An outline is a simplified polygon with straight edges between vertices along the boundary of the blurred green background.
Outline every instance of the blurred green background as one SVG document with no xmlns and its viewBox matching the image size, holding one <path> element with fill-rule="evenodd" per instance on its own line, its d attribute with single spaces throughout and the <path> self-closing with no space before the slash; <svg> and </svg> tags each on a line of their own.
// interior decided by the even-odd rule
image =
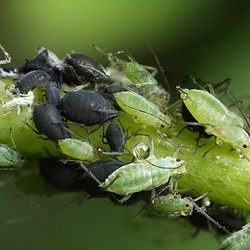
<svg viewBox="0 0 250 250">
<path fill-rule="evenodd" d="M 210 0 L 193 0 L 117 1 L 113 0 L 99 1 L 72 0 L 64 1 L 1 0 L 0 5 L 1 12 L 0 19 L 0 41 L 11 54 L 15 65 L 23 64 L 24 59 L 34 57 L 37 46 L 44 46 L 55 52 L 62 58 L 71 50 L 88 54 L 96 58 L 101 62 L 105 62 L 105 58 L 93 49 L 90 44 L 94 43 L 105 50 L 114 52 L 121 50 L 129 51 L 138 61 L 146 65 L 157 66 L 146 42 L 150 42 L 167 74 L 168 79 L 173 85 L 182 83 L 184 74 L 189 73 L 204 80 L 215 82 L 220 81 L 228 77 L 232 79 L 232 89 L 236 96 L 248 96 L 250 92 L 249 84 L 250 80 L 249 68 L 250 64 L 250 1 Z M 2 174 L 0 181 L 0 196 L 1 200 L 0 215 L 0 236 L 2 249 L 74 249 L 78 248 L 91 249 L 193 249 L 216 249 L 217 243 L 212 235 L 204 232 L 193 240 L 190 236 L 195 229 L 180 219 L 175 221 L 138 218 L 132 216 L 141 207 L 115 207 L 107 200 L 86 200 L 79 205 L 74 194 L 62 194 L 44 198 L 39 201 L 40 209 L 33 204 L 42 195 L 43 185 L 38 185 L 37 173 L 28 178 L 37 192 L 21 188 L 16 182 L 27 183 L 27 178 L 22 179 L 18 174 L 14 179 L 11 175 Z M 176 93 L 173 86 L 170 94 Z"/>
</svg>

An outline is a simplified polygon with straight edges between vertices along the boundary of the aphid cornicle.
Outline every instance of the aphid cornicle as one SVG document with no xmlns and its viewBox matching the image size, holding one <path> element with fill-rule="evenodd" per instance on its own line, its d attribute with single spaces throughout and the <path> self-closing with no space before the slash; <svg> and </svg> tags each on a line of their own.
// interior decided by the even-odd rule
<svg viewBox="0 0 250 250">
<path fill-rule="evenodd" d="M 57 142 L 59 140 L 61 140 L 72 137 L 68 131 L 67 127 L 63 123 L 63 119 L 60 113 L 55 106 L 48 104 L 41 104 L 39 105 L 35 105 L 34 107 L 33 118 L 35 126 L 39 132 L 39 133 L 44 134 L 50 139 Z"/>
<path fill-rule="evenodd" d="M 79 54 L 75 53 L 77 54 L 71 54 L 64 60 L 65 64 L 69 65 L 69 66 L 68 70 L 65 66 L 65 70 L 67 71 L 74 76 L 76 81 L 86 81 L 91 83 L 106 82 L 110 80 L 108 75 L 105 73 L 104 68 L 87 55 Z"/>
<path fill-rule="evenodd" d="M 181 93 L 181 97 L 186 106 L 196 120 L 207 129 L 204 131 L 209 134 L 215 135 L 218 141 L 223 141 L 232 145 L 232 148 L 239 149 L 247 158 L 250 152 L 246 149 L 250 146 L 250 138 L 248 134 L 244 128 L 244 122 L 242 118 L 236 114 L 227 109 L 225 105 L 221 103 L 218 99 L 206 91 L 193 89 L 181 89 L 179 86 L 178 89 Z"/>
<path fill-rule="evenodd" d="M 130 91 L 125 91 L 127 92 L 123 92 L 115 93 L 114 96 L 119 106 L 127 113 L 132 116 L 133 116 L 134 120 L 140 123 L 145 125 L 150 126 L 157 128 L 168 128 L 170 125 L 171 121 L 171 117 L 162 113 L 156 105 L 137 93 Z"/>
<path fill-rule="evenodd" d="M 117 117 L 118 113 L 108 100 L 98 93 L 94 91 L 86 90 L 80 90 L 78 91 L 68 92 L 63 98 L 61 102 L 63 115 L 69 120 L 75 122 L 82 123 L 86 125 L 90 125 L 101 124 L 111 118 Z"/>
<path fill-rule="evenodd" d="M 120 195 L 127 196 L 137 192 L 143 191 L 152 190 L 160 186 L 165 184 L 169 181 L 170 177 L 178 177 L 182 176 L 186 174 L 185 161 L 177 159 L 171 156 L 163 158 L 155 158 L 153 151 L 153 147 L 151 147 L 150 155 L 145 159 L 137 159 L 132 163 L 125 165 L 114 172 L 110 175 L 108 177 L 100 186 L 106 190 Z"/>
<path fill-rule="evenodd" d="M 97 157 L 97 156 L 94 149 L 92 145 L 91 145 L 86 141 L 81 141 L 76 139 L 66 138 L 68 139 L 59 140 L 58 143 L 59 146 L 63 154 L 64 154 L 72 158 L 77 159 L 82 161 L 86 161 L 90 162 L 94 161 Z"/>
<path fill-rule="evenodd" d="M 40 173 L 44 180 L 52 186 L 61 190 L 68 191 L 74 191 L 83 190 L 83 182 L 82 175 L 84 174 L 84 170 L 80 167 L 78 163 L 73 162 L 69 162 L 63 163 L 60 159 L 52 158 L 47 158 L 43 159 L 39 159 L 39 167 Z"/>
<path fill-rule="evenodd" d="M 40 70 L 35 70 L 26 74 L 19 79 L 16 83 L 15 88 L 19 90 L 19 92 L 23 94 L 27 94 L 30 90 L 32 90 L 36 87 L 46 86 L 49 83 L 50 79 L 50 75 L 44 71 Z"/>
<path fill-rule="evenodd" d="M 113 152 L 123 152 L 124 148 L 124 142 L 125 144 L 124 137 L 123 129 L 116 124 L 117 123 L 111 122 L 108 126 L 106 130 L 106 132 L 105 136 L 110 147 Z"/>
<path fill-rule="evenodd" d="M 151 204 L 151 208 L 158 212 L 171 215 L 177 215 L 188 216 L 192 214 L 193 210 L 193 205 L 189 198 L 186 197 L 182 198 L 180 194 L 175 194 L 169 193 L 171 194 L 159 196 L 153 199 Z"/>
</svg>

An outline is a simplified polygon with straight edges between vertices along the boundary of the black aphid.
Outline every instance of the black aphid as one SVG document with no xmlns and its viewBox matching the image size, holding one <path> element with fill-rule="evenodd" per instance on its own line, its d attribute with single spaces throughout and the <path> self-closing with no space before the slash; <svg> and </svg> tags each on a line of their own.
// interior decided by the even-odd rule
<svg viewBox="0 0 250 250">
<path fill-rule="evenodd" d="M 108 82 L 110 79 L 108 75 L 105 72 L 102 66 L 98 64 L 98 63 L 88 56 L 86 55 L 80 54 L 74 53 L 76 54 L 71 54 L 66 58 L 64 62 L 71 67 L 65 67 L 65 71 L 70 75 L 74 76 L 76 81 L 80 82 L 79 83 L 83 81 L 84 82 L 96 83 L 101 82 Z"/>
<path fill-rule="evenodd" d="M 60 113 L 55 106 L 48 104 L 42 104 L 34 106 L 33 119 L 36 127 L 39 132 L 39 133 L 44 134 L 50 139 L 54 141 L 62 140 L 63 139 L 69 138 L 71 137 L 66 126 L 66 125 L 63 124 L 63 120 L 61 115 Z"/>
<path fill-rule="evenodd" d="M 46 159 L 41 159 L 39 162 L 39 167 L 40 173 L 44 180 L 52 186 L 61 190 L 68 191 L 74 191 L 83 190 L 83 182 L 82 175 L 84 174 L 84 170 L 80 167 L 79 168 L 79 164 L 72 162 L 62 163 L 59 159 L 53 158 L 44 158 Z"/>
<path fill-rule="evenodd" d="M 34 70 L 22 76 L 16 83 L 15 88 L 19 90 L 19 92 L 23 94 L 27 94 L 30 90 L 32 90 L 36 87 L 40 87 L 45 86 L 49 83 L 50 79 L 50 75 L 44 71 L 40 70 Z"/>
<path fill-rule="evenodd" d="M 104 182 L 107 177 L 116 170 L 126 164 L 126 163 L 119 161 L 98 161 L 93 163 L 88 166 L 88 170 L 101 182 Z M 86 171 L 83 175 L 83 183 L 84 189 L 90 196 L 95 197 L 104 197 L 109 195 L 110 193 L 107 192 L 99 187 L 98 183 L 89 175 Z"/>
<path fill-rule="evenodd" d="M 69 92 L 63 97 L 61 104 L 62 108 L 62 112 L 65 117 L 71 121 L 81 123 L 88 125 L 101 124 L 110 118 L 117 117 L 118 113 L 108 100 L 98 93 L 94 91 L 86 90 L 81 90 L 77 91 Z"/>
<path fill-rule="evenodd" d="M 111 122 L 107 128 L 106 130 L 106 134 L 105 136 L 110 147 L 113 152 L 123 152 L 124 150 L 124 134 L 123 129 L 116 124 L 117 123 Z"/>
<path fill-rule="evenodd" d="M 46 103 L 49 104 L 53 105 L 57 107 L 59 107 L 61 103 L 60 92 L 58 84 L 54 82 L 49 82 L 46 87 Z"/>
</svg>

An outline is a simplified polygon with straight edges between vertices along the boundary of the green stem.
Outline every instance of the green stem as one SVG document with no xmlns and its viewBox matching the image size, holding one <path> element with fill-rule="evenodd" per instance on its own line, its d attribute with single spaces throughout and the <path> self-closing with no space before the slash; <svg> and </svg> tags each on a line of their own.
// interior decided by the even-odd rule
<svg viewBox="0 0 250 250">
<path fill-rule="evenodd" d="M 196 196 L 208 192 L 209 192 L 209 198 L 221 204 L 228 204 L 236 208 L 250 212 L 250 161 L 240 158 L 237 152 L 233 151 L 229 145 L 223 145 L 219 148 L 217 147 L 210 151 L 203 157 L 204 154 L 216 144 L 214 138 L 200 140 L 200 144 L 205 143 L 202 147 L 196 148 L 196 140 L 197 134 L 186 130 L 178 135 L 178 133 L 182 128 L 182 126 L 172 124 L 173 127 L 165 131 L 166 135 L 152 128 L 147 128 L 141 132 L 148 135 L 154 140 L 155 148 L 155 153 L 157 157 L 164 157 L 178 153 L 178 158 L 186 160 L 187 174 L 179 180 L 179 187 L 185 189 L 194 189 Z M 57 154 L 57 147 L 53 142 L 39 138 L 25 123 L 25 121 L 32 125 L 32 110 L 27 107 L 23 107 L 19 115 L 17 113 L 17 107 L 4 108 L 4 103 L 8 102 L 12 98 L 2 90 L 0 92 L 1 96 L 0 113 L 1 117 L 0 134 L 0 143 L 5 143 L 11 146 L 10 127 L 13 129 L 13 137 L 17 146 L 17 150 L 27 156 L 36 155 L 41 158 L 46 155 L 45 147 L 51 154 Z M 142 135 L 138 135 L 130 138 L 126 143 L 126 147 L 129 151 L 133 150 L 134 145 L 140 142 L 144 142 L 148 143 L 148 138 Z M 131 118 L 125 116 L 121 118 L 125 127 L 130 129 L 130 133 L 140 128 L 140 124 L 135 124 Z M 90 139 L 94 146 L 101 145 L 107 148 L 101 141 L 102 131 L 98 131 L 92 135 Z"/>
</svg>

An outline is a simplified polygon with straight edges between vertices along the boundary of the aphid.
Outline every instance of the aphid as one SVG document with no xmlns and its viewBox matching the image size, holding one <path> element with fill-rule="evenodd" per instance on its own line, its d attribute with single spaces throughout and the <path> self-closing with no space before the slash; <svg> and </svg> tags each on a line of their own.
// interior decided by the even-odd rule
<svg viewBox="0 0 250 250">
<path fill-rule="evenodd" d="M 241 230 L 234 233 L 224 240 L 220 246 L 219 250 L 248 250 L 250 245 L 250 223 L 249 223 L 244 226 L 243 226 Z"/>
<path fill-rule="evenodd" d="M 0 143 L 0 170 L 9 170 L 16 169 L 16 167 L 21 167 L 24 162 L 22 157 L 20 153 L 14 149 L 11 148 L 5 144 Z M 6 168 L 1 168 L 3 167 L 8 167 Z"/>
<path fill-rule="evenodd" d="M 150 156 L 146 159 L 137 159 L 132 163 L 125 165 L 114 172 L 110 175 L 108 177 L 100 186 L 106 190 L 117 194 L 129 197 L 134 193 L 142 191 L 152 190 L 160 186 L 165 184 L 169 181 L 170 177 L 178 177 L 182 176 L 186 173 L 185 162 L 182 160 L 178 160 L 171 156 L 163 158 L 155 158 L 153 151 L 153 147 L 151 147 Z"/>
<path fill-rule="evenodd" d="M 61 190 L 68 191 L 74 191 L 83 190 L 83 181 L 82 176 L 84 172 L 80 166 L 79 168 L 79 164 L 74 162 L 69 162 L 63 163 L 60 159 L 52 158 L 47 158 L 39 160 L 39 167 L 40 173 L 44 180 L 50 184 L 52 186 Z"/>
<path fill-rule="evenodd" d="M 114 152 L 123 152 L 124 148 L 124 142 L 125 144 L 124 138 L 124 134 L 123 129 L 116 124 L 117 123 L 111 122 L 108 126 L 106 130 L 106 132 L 105 136 L 109 145 L 111 150 Z"/>
<path fill-rule="evenodd" d="M 70 120 L 74 122 L 82 123 L 86 125 L 90 125 L 101 124 L 110 119 L 116 117 L 118 113 L 108 100 L 101 95 L 96 92 L 87 90 L 80 90 L 78 91 L 68 92 L 63 98 L 61 103 L 62 107 L 62 112 L 65 117 Z"/>
<path fill-rule="evenodd" d="M 34 123 L 39 133 L 44 134 L 50 139 L 57 142 L 58 140 L 62 140 L 71 137 L 67 127 L 63 124 L 63 120 L 61 115 L 60 113 L 55 106 L 48 104 L 41 104 L 39 105 L 35 105 L 34 108 L 33 117 Z"/>
<path fill-rule="evenodd" d="M 162 113 L 157 106 L 142 96 L 136 93 L 131 91 L 126 91 L 128 92 L 123 92 L 115 93 L 114 96 L 118 104 L 124 111 L 132 116 L 133 116 L 134 120 L 145 125 L 151 126 L 157 128 L 168 128 L 170 125 L 171 121 L 171 117 Z"/>
<path fill-rule="evenodd" d="M 83 177 L 83 182 L 84 190 L 90 195 L 94 197 L 100 197 L 107 196 L 108 193 L 103 190 L 103 189 L 99 187 L 98 183 L 90 176 L 88 172 L 89 172 L 91 172 L 96 178 L 100 183 L 104 182 L 107 177 L 116 170 L 127 163 L 120 161 L 97 161 L 87 166 L 88 167 L 88 171 L 83 174 L 82 179 Z"/>
<path fill-rule="evenodd" d="M 182 198 L 181 195 L 177 194 L 169 193 L 171 194 L 160 196 L 158 196 L 153 199 L 151 205 L 152 209 L 161 213 L 173 215 L 177 215 L 188 216 L 192 214 L 193 210 L 193 204 L 188 197 L 186 197 Z"/>
<path fill-rule="evenodd" d="M 84 81 L 92 83 L 105 82 L 109 81 L 110 80 L 109 76 L 105 73 L 104 68 L 87 55 L 79 54 L 71 54 L 64 60 L 65 64 L 69 65 L 69 66 L 68 70 L 65 66 L 65 69 L 69 71 L 70 74 L 75 77 L 75 80 L 79 82 Z"/>
<path fill-rule="evenodd" d="M 92 145 L 85 141 L 81 141 L 76 139 L 67 138 L 69 139 L 59 140 L 58 143 L 60 148 L 63 154 L 64 154 L 72 158 L 77 159 L 83 161 L 87 161 L 91 162 L 95 160 L 96 160 L 97 156 L 95 151 Z"/>
<path fill-rule="evenodd" d="M 53 105 L 57 107 L 59 107 L 61 103 L 60 93 L 59 89 L 58 84 L 57 84 L 54 82 L 49 82 L 46 87 L 46 103 L 49 104 Z"/>
<path fill-rule="evenodd" d="M 207 129 L 205 129 L 206 134 L 211 134 L 217 136 L 217 142 L 223 141 L 232 145 L 232 147 L 240 150 L 244 155 L 248 153 L 245 149 L 249 147 L 250 143 L 250 138 L 248 134 L 244 128 L 244 122 L 242 118 L 236 114 L 227 109 L 225 105 L 221 103 L 218 99 L 206 91 L 193 89 L 191 90 L 185 89 L 181 89 L 179 86 L 178 89 L 181 93 L 181 97 L 186 106 L 196 120 Z"/>
<path fill-rule="evenodd" d="M 15 88 L 20 91 L 19 92 L 23 94 L 27 94 L 30 90 L 32 90 L 36 87 L 40 87 L 45 86 L 49 83 L 50 79 L 50 75 L 44 71 L 40 70 L 35 70 L 26 74 L 19 79 L 16 83 Z"/>
</svg>

